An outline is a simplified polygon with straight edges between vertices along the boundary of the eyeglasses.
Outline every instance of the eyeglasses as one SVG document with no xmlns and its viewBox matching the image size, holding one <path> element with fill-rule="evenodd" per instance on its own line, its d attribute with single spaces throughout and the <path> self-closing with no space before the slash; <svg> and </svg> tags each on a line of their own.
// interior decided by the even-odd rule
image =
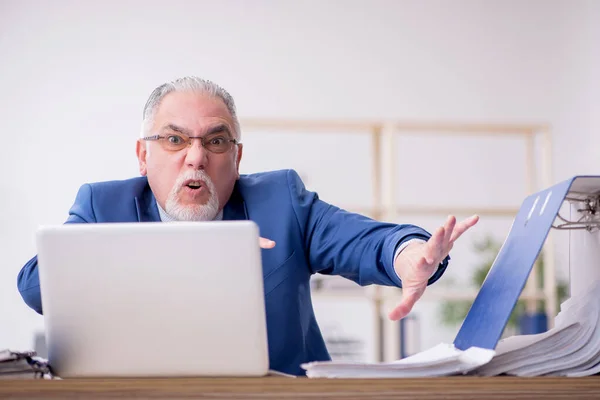
<svg viewBox="0 0 600 400">
<path fill-rule="evenodd" d="M 153 141 L 158 141 L 165 150 L 170 151 L 179 151 L 187 147 L 191 146 L 193 139 L 199 139 L 203 147 L 210 152 L 218 154 L 227 152 L 232 149 L 233 145 L 240 144 L 236 139 L 232 139 L 220 133 L 210 134 L 202 137 L 196 136 L 192 137 L 187 135 L 170 133 L 170 134 L 164 136 L 158 135 L 143 137 L 142 140 Z"/>
</svg>

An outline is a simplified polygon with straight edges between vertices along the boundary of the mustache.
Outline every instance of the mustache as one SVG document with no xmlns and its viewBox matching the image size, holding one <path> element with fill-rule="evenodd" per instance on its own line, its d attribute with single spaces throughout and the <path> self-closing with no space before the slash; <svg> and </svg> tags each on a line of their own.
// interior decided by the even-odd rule
<svg viewBox="0 0 600 400">
<path fill-rule="evenodd" d="M 178 191 L 183 188 L 185 182 L 189 180 L 198 180 L 204 182 L 207 190 L 212 193 L 213 186 L 212 182 L 209 176 L 204 171 L 200 170 L 194 171 L 187 171 L 180 175 L 175 183 L 174 187 L 176 191 Z"/>
</svg>

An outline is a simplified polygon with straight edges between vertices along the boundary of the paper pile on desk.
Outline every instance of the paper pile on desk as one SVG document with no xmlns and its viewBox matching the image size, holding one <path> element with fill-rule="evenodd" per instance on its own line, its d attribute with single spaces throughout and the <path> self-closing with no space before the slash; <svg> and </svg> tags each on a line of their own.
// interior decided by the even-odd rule
<svg viewBox="0 0 600 400">
<path fill-rule="evenodd" d="M 463 351 L 456 349 L 452 344 L 439 344 L 431 349 L 391 363 L 357 363 L 328 361 L 324 362 L 313 362 L 301 365 L 307 372 L 308 378 L 374 378 L 427 377 L 463 374 L 489 362 L 495 351 L 473 347 Z"/>
<path fill-rule="evenodd" d="M 587 376 L 600 373 L 600 282 L 595 282 L 590 288 L 583 293 L 575 295 L 561 305 L 561 310 L 555 320 L 555 328 L 541 334 L 510 337 L 500 341 L 496 347 L 496 356 L 487 364 L 472 372 L 477 375 L 488 376 L 504 374 L 519 376 L 539 376 L 543 375 L 562 376 Z"/>
<path fill-rule="evenodd" d="M 16 352 L 8 350 L 0 350 L 0 379 L 24 379 L 47 378 L 51 378 L 52 377 L 49 366 L 45 360 L 42 360 L 35 357 L 36 352 Z"/>
<path fill-rule="evenodd" d="M 463 374 L 486 376 L 492 376 L 505 374 L 519 376 L 539 376 L 544 375 L 576 377 L 600 374 L 600 281 L 596 281 L 586 292 L 573 296 L 561 305 L 561 311 L 555 319 L 555 327 L 542 334 L 514 336 L 501 340 L 493 351 L 474 347 L 462 352 L 449 344 L 442 344 L 425 351 L 395 362 L 383 363 L 313 362 L 302 365 L 309 378 L 374 378 L 427 377 Z"/>
</svg>

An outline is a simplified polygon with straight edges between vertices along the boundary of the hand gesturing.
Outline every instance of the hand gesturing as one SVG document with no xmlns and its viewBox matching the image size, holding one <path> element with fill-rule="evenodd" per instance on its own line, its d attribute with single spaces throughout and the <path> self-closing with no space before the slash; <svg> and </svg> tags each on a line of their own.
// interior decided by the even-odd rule
<svg viewBox="0 0 600 400">
<path fill-rule="evenodd" d="M 473 216 L 457 224 L 455 216 L 449 216 L 444 226 L 438 228 L 426 243 L 411 243 L 396 258 L 394 266 L 402 282 L 402 297 L 399 305 L 394 308 L 389 314 L 389 319 L 398 320 L 408 315 L 414 305 L 424 292 L 427 286 L 427 282 L 439 265 L 449 253 L 455 241 L 467 230 L 478 222 L 479 216 Z"/>
</svg>

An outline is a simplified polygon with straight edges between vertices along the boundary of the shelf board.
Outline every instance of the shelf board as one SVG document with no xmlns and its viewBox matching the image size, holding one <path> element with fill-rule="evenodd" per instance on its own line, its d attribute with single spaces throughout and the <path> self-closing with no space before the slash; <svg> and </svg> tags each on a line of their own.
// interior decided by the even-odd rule
<svg viewBox="0 0 600 400">
<path fill-rule="evenodd" d="M 384 207 L 341 207 L 342 209 L 361 214 L 373 216 L 381 216 L 387 218 L 393 217 L 395 215 L 405 215 L 409 214 L 416 215 L 422 215 L 426 214 L 433 215 L 471 215 L 505 217 L 515 217 L 519 211 L 519 207 L 485 207 L 475 206 L 471 207 L 459 206 L 430 206 L 408 205 L 388 208 Z"/>
<path fill-rule="evenodd" d="M 538 124 L 481 123 L 463 122 L 408 121 L 362 120 L 319 120 L 242 118 L 240 122 L 242 129 L 263 129 L 285 131 L 301 130 L 306 132 L 341 131 L 345 133 L 369 133 L 386 131 L 398 134 L 415 133 L 448 134 L 479 134 L 512 135 L 528 135 L 549 130 L 548 125 Z"/>
<path fill-rule="evenodd" d="M 400 301 L 401 297 L 401 289 L 389 287 L 379 287 L 384 290 L 371 290 L 372 287 L 355 288 L 342 289 L 326 288 L 312 291 L 312 297 L 315 299 L 362 299 L 382 301 Z M 429 288 L 423 295 L 419 301 L 436 301 L 440 300 L 449 301 L 473 301 L 478 294 L 478 290 L 470 289 L 463 289 Z M 545 299 L 545 295 L 542 290 L 532 294 L 523 292 L 519 298 L 523 300 L 541 300 Z"/>
<path fill-rule="evenodd" d="M 382 129 L 382 125 L 381 121 L 343 121 L 323 120 L 319 121 L 315 120 L 295 120 L 273 119 L 240 119 L 240 125 L 242 129 L 255 129 L 278 130 L 280 134 L 283 131 L 303 131 L 308 133 L 312 132 L 337 131 L 342 131 L 345 133 L 369 133 L 373 131 Z"/>
</svg>

